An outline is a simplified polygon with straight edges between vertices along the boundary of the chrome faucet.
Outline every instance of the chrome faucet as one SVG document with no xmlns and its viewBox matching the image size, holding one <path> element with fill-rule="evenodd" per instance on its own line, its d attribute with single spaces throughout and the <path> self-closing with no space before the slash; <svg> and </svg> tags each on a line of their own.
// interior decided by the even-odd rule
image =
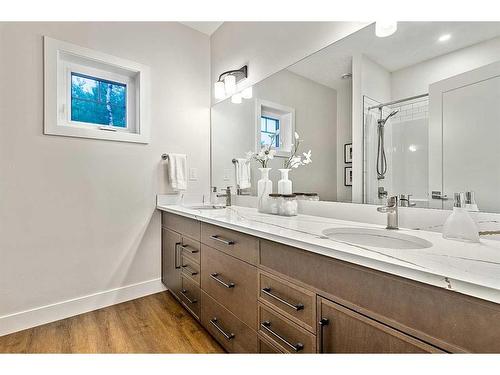
<svg viewBox="0 0 500 375">
<path fill-rule="evenodd" d="M 230 205 L 231 207 L 231 187 L 229 186 L 227 186 L 225 192 L 225 194 L 217 194 L 217 197 L 224 197 L 226 198 L 226 202 L 225 206 L 229 207 Z"/>
<path fill-rule="evenodd" d="M 387 225 L 386 229 L 392 229 L 390 230 L 398 229 L 398 196 L 392 196 L 387 199 L 387 206 L 377 207 L 377 211 L 383 213 L 387 213 Z"/>
</svg>

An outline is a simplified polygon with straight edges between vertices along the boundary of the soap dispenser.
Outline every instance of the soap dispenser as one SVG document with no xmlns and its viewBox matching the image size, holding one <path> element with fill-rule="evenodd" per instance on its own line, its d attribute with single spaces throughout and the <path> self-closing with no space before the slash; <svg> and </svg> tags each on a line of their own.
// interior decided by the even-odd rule
<svg viewBox="0 0 500 375">
<path fill-rule="evenodd" d="M 465 242 L 479 242 L 479 232 L 478 228 L 465 207 L 465 193 L 454 193 L 454 204 L 453 211 L 446 221 L 443 228 L 443 238 Z"/>
</svg>

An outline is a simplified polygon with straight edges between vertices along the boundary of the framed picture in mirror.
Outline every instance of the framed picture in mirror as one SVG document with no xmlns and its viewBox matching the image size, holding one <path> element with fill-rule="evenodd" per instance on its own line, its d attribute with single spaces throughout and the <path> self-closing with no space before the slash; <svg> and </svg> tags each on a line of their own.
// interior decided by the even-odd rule
<svg viewBox="0 0 500 375">
<path fill-rule="evenodd" d="M 349 143 L 344 145 L 344 163 L 352 163 L 352 143 Z"/>
<path fill-rule="evenodd" d="M 352 178 L 353 176 L 352 167 L 345 167 L 344 170 L 344 186 L 352 186 Z"/>
</svg>

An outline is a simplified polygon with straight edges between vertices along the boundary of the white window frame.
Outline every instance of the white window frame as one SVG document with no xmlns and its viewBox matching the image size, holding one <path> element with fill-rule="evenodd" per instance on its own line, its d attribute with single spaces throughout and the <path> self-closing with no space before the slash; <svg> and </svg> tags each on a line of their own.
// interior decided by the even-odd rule
<svg viewBox="0 0 500 375">
<path fill-rule="evenodd" d="M 290 157 L 294 140 L 295 126 L 295 108 L 290 107 L 264 100 L 256 99 L 255 104 L 255 151 L 259 152 L 261 148 L 261 117 L 264 116 L 276 119 L 278 119 L 280 124 L 280 147 L 276 149 L 276 157 Z"/>
<path fill-rule="evenodd" d="M 149 67 L 138 63 L 113 56 L 97 51 L 47 37 L 44 37 L 44 134 L 140 143 L 149 143 L 150 137 L 149 109 L 147 103 L 149 103 Z M 73 121 L 71 119 L 71 72 L 79 73 L 124 84 L 127 86 L 126 95 L 127 119 L 126 128 Z"/>
</svg>

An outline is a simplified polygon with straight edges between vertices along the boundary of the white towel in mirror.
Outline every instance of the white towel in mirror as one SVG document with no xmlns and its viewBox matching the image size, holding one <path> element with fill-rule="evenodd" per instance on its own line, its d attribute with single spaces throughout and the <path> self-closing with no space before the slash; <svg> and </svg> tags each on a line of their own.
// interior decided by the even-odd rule
<svg viewBox="0 0 500 375">
<path fill-rule="evenodd" d="M 185 154 L 179 154 L 169 153 L 168 158 L 167 167 L 168 181 L 172 189 L 179 191 L 186 190 L 187 186 L 187 158 Z"/>
<path fill-rule="evenodd" d="M 247 189 L 251 187 L 251 166 L 249 161 L 245 158 L 237 158 L 236 169 L 236 182 L 237 186 L 241 189 Z"/>
</svg>

